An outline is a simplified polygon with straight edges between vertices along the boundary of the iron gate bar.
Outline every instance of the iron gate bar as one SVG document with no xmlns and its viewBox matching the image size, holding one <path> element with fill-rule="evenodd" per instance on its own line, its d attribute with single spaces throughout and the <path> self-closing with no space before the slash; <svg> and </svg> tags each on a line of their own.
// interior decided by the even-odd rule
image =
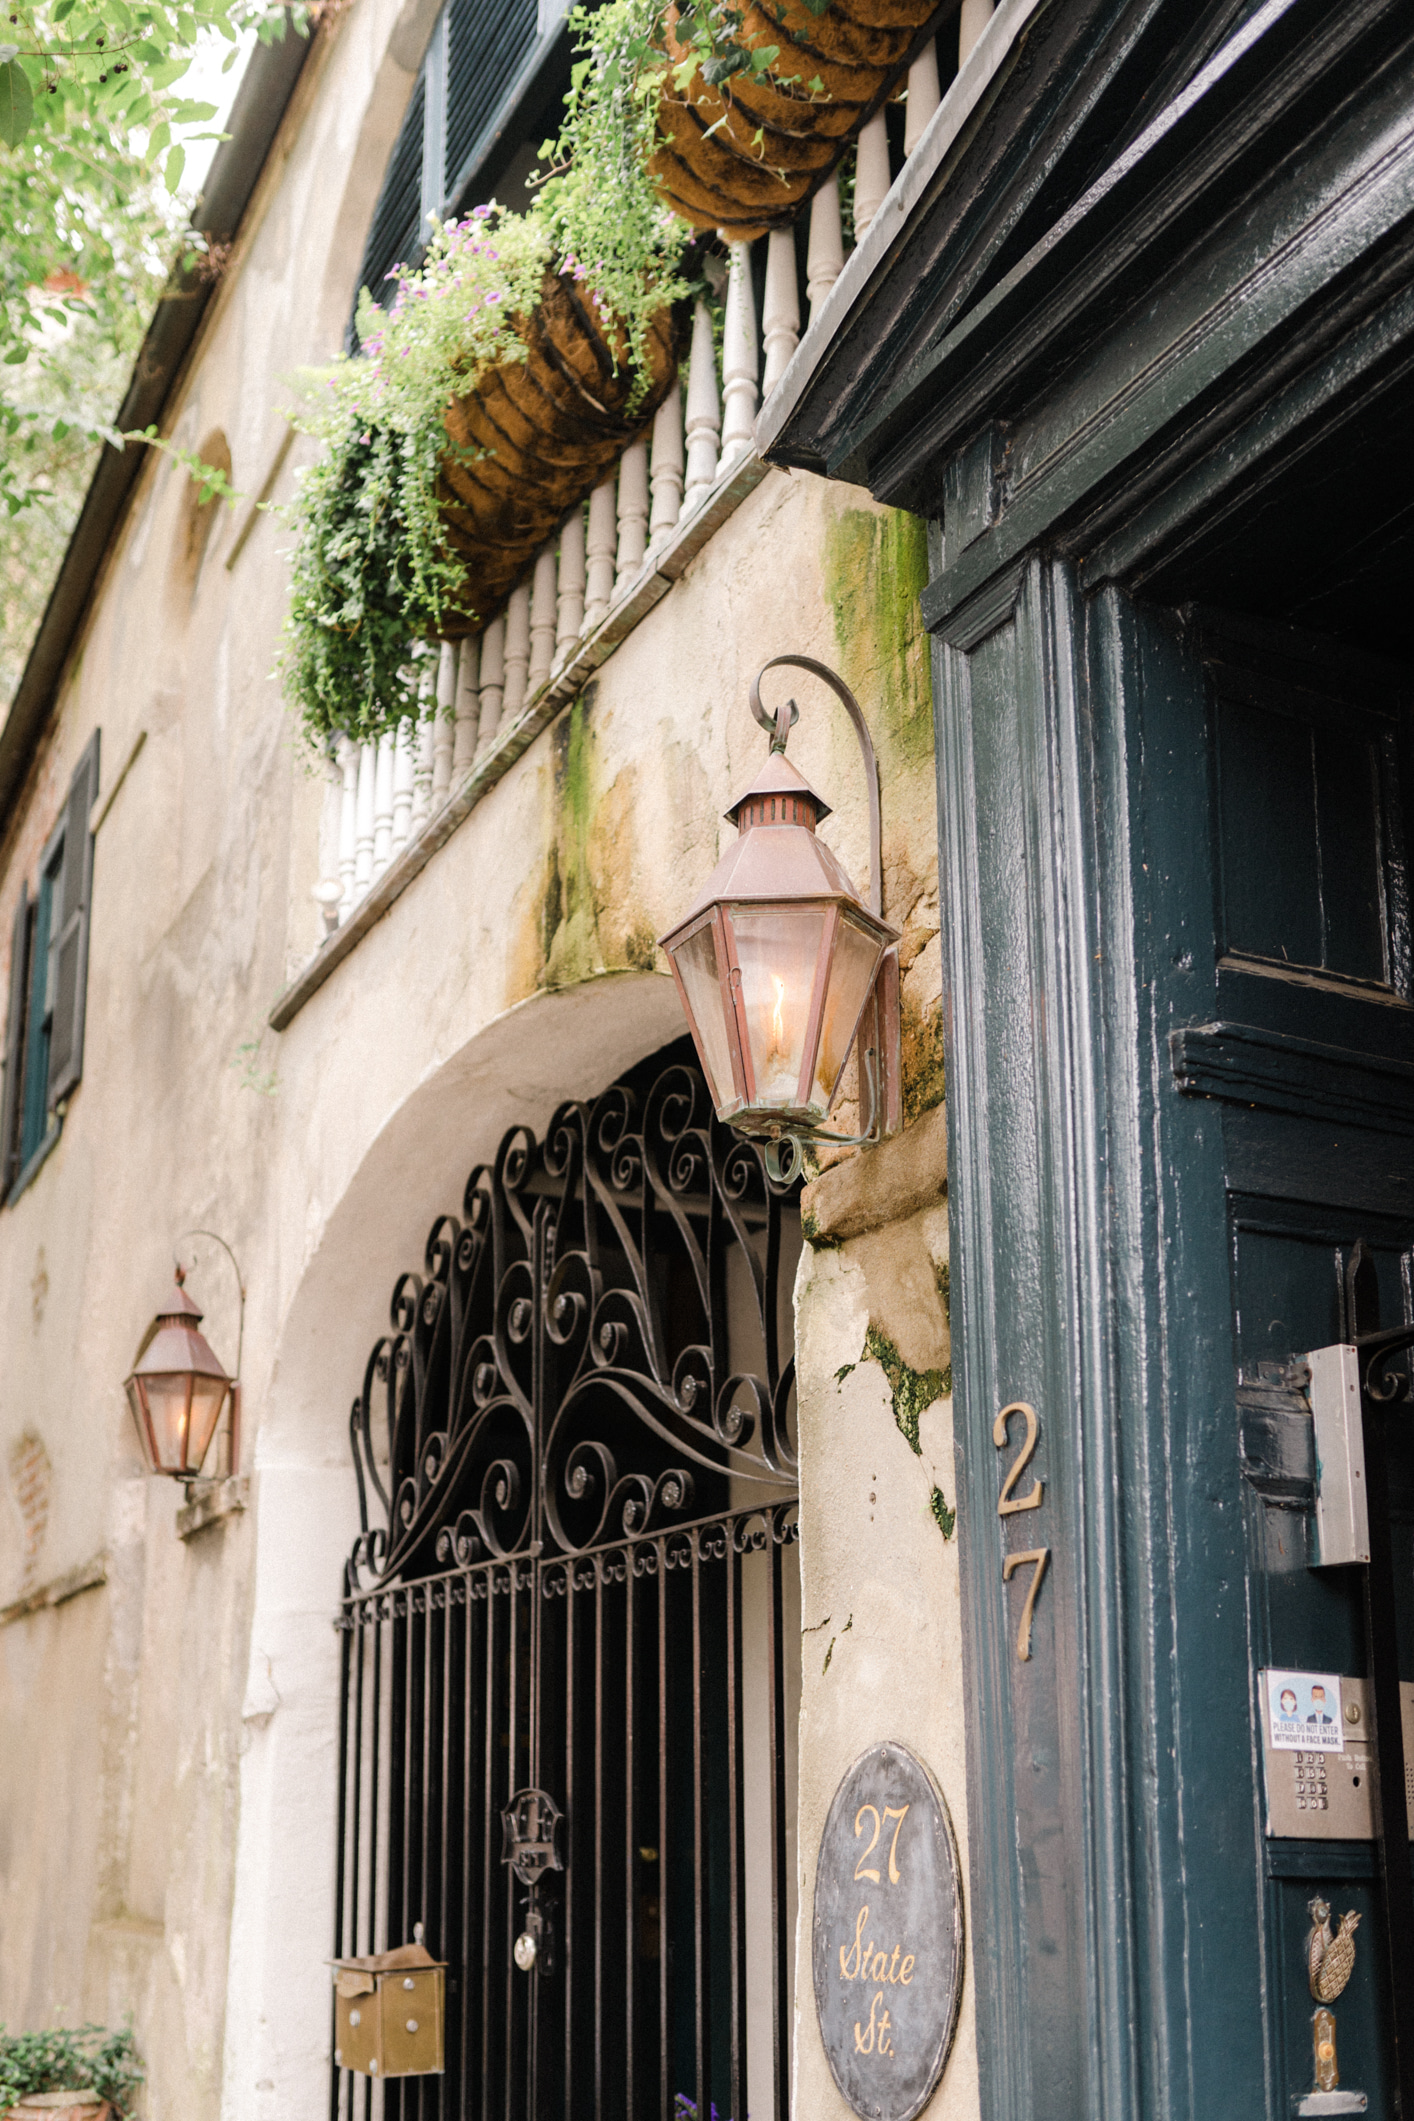
<svg viewBox="0 0 1414 2121">
<path fill-rule="evenodd" d="M 718 1129 L 696 1070 L 669 1066 L 639 1100 L 632 1083 L 556 1113 L 542 1145 L 517 1127 L 466 1183 L 462 1216 L 434 1222 L 420 1275 L 402 1275 L 350 1420 L 361 1524 L 345 1575 L 337 1932 L 342 1952 L 403 1941 L 419 1920 L 449 1966 L 447 2076 L 385 2082 L 386 2117 L 524 2121 L 668 2117 L 690 2076 L 697 2112 L 741 2121 L 748 2094 L 748 1933 L 753 1903 L 769 1925 L 766 2080 L 784 2117 L 789 2029 L 786 1546 L 794 1543 L 793 1362 L 781 1360 L 778 1305 L 786 1190 L 770 1183 L 757 1150 Z M 530 1975 L 517 1973 L 510 1949 L 521 1921 L 516 1880 L 498 1860 L 498 1813 L 517 1788 L 550 1787 L 564 1811 L 568 1868 L 523 1890 L 551 1924 Z M 752 1904 L 747 1884 L 746 1561 L 761 1580 L 752 1626 L 764 1635 L 752 1687 L 763 1734 L 752 1757 L 752 1817 L 766 1819 L 770 1851 Z M 743 1263 L 760 1362 L 734 1371 L 727 1346 L 727 1257 Z M 330 2115 L 355 2121 L 356 2084 L 345 2109 L 336 2073 Z M 675 1741 L 687 1709 L 691 1745 Z"/>
</svg>

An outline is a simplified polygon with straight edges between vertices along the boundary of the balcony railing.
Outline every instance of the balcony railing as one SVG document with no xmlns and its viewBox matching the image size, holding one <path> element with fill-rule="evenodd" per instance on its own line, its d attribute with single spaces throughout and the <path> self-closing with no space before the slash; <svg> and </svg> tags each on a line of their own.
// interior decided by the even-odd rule
<svg viewBox="0 0 1414 2121">
<path fill-rule="evenodd" d="M 395 866 L 411 877 L 423 863 L 406 859 L 414 848 L 430 854 L 585 680 L 763 474 L 751 451 L 758 404 L 776 386 L 797 347 L 802 329 L 796 230 L 729 247 L 718 357 L 713 310 L 698 300 L 686 367 L 652 422 L 583 505 L 572 510 L 513 592 L 506 609 L 477 638 L 445 643 L 423 662 L 424 717 L 373 744 L 341 740 L 333 760 L 320 833 L 320 878 L 315 890 L 325 929 L 321 973 L 344 951 L 329 945 L 351 923 L 360 928 L 392 899 L 381 883 Z M 814 195 L 804 233 L 806 301 L 812 319 L 844 266 L 845 240 L 839 185 L 834 176 Z M 878 212 L 893 181 L 885 114 L 881 111 L 858 136 L 851 222 L 858 243 Z M 930 44 L 909 70 L 903 151 L 911 155 L 940 101 L 937 48 Z M 965 0 L 958 21 L 960 65 L 992 13 L 992 0 Z M 286 1022 L 317 981 L 309 967 L 282 999 L 271 1021 Z M 765 291 L 758 320 L 757 284 Z"/>
</svg>

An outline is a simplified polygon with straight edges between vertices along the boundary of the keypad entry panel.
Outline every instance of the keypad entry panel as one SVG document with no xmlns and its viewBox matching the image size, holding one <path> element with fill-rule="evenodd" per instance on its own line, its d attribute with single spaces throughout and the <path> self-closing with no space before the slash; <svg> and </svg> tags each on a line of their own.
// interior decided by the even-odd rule
<svg viewBox="0 0 1414 2121">
<path fill-rule="evenodd" d="M 1272 1748 L 1268 1720 L 1263 1718 L 1267 1837 L 1326 1840 L 1368 1840 L 1374 1837 L 1371 1791 L 1372 1774 L 1366 1689 L 1363 1679 L 1343 1678 L 1341 1684 L 1345 1742 L 1343 1751 L 1283 1750 Z M 1410 1835 L 1414 1840 L 1414 1684 L 1400 1684 L 1406 1771 L 1406 1803 Z"/>
</svg>

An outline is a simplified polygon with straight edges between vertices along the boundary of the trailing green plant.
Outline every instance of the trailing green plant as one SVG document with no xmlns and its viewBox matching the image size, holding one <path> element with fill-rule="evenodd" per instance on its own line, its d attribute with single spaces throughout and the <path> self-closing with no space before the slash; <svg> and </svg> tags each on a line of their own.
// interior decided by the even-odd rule
<svg viewBox="0 0 1414 2121">
<path fill-rule="evenodd" d="M 560 133 L 544 145 L 546 180 L 526 213 L 483 204 L 463 219 L 437 226 L 416 269 L 398 268 L 397 288 L 386 312 L 363 293 L 357 317 L 359 352 L 305 379 L 307 404 L 294 421 L 324 444 L 320 460 L 304 476 L 289 512 L 295 529 L 292 600 L 281 664 L 285 685 L 310 737 L 323 749 L 339 733 L 367 741 L 422 711 L 412 645 L 440 633 L 449 614 L 464 610 L 465 571 L 445 542 L 438 502 L 438 473 L 452 446 L 444 422 L 449 405 L 495 367 L 526 359 L 523 320 L 534 310 L 547 270 L 570 274 L 597 310 L 611 347 L 620 334 L 631 381 L 630 413 L 649 381 L 648 332 L 655 315 L 690 292 L 678 269 L 691 232 L 660 204 L 647 170 L 657 122 L 640 61 L 661 0 L 613 0 L 598 13 L 575 15 L 580 51 Z"/>
<path fill-rule="evenodd" d="M 559 131 L 543 143 L 539 190 L 525 214 L 484 205 L 462 220 L 437 227 L 416 269 L 398 268 L 393 300 L 385 312 L 364 292 L 356 319 L 360 351 L 307 381 L 311 402 L 294 420 L 324 445 L 289 509 L 295 533 L 292 600 L 281 664 L 286 691 L 321 750 L 340 734 L 367 741 L 430 709 L 420 693 L 413 645 L 442 633 L 449 614 L 465 612 L 465 570 L 446 544 L 438 502 L 438 475 L 451 447 L 444 423 L 449 404 L 497 366 L 526 358 L 521 322 L 533 310 L 547 269 L 574 277 L 630 371 L 629 414 L 649 384 L 649 332 L 656 314 L 694 292 L 683 266 L 692 231 L 662 203 L 648 165 L 660 143 L 659 112 L 665 84 L 678 96 L 772 68 L 780 48 L 743 45 L 744 12 L 730 0 L 610 0 L 598 9 L 580 5 L 569 18 L 577 50 Z M 821 13 L 830 0 L 806 0 Z"/>
<path fill-rule="evenodd" d="M 66 2090 L 90 2090 L 100 2099 L 109 2101 L 122 2121 L 131 2121 L 134 2096 L 146 2076 L 129 2026 L 115 2032 L 93 2024 L 76 2029 L 57 2028 L 46 2032 L 10 2035 L 0 2026 L 0 2113 L 8 2112 L 20 2098 L 30 2094 Z"/>
<path fill-rule="evenodd" d="M 649 325 L 662 307 L 690 291 L 678 274 L 690 231 L 661 201 L 647 169 L 658 140 L 658 95 L 664 59 L 661 39 L 665 0 L 610 0 L 600 9 L 576 8 L 569 18 L 578 49 L 558 136 L 541 147 L 548 168 L 535 204 L 561 268 L 586 283 L 603 316 L 615 318 L 625 331 L 636 388 L 627 405 L 631 414 L 647 378 Z"/>
<path fill-rule="evenodd" d="M 401 275 L 393 302 L 385 314 L 364 293 L 359 306 L 360 353 L 303 378 L 307 404 L 294 423 L 323 441 L 323 454 L 303 475 L 289 512 L 295 529 L 291 600 L 282 666 L 287 691 L 299 707 L 307 733 L 320 745 L 339 734 L 369 740 L 420 712 L 414 641 L 435 636 L 463 587 L 463 569 L 446 548 L 436 501 L 439 468 L 451 445 L 443 423 L 449 401 L 491 367 L 526 357 L 515 319 L 533 307 L 552 251 L 537 218 L 483 206 L 464 220 L 436 228 L 421 268 Z"/>
</svg>

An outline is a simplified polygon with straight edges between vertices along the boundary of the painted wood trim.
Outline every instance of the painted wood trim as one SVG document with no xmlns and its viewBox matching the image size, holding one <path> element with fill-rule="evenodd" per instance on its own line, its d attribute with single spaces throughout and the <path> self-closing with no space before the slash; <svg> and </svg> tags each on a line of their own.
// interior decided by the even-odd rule
<svg viewBox="0 0 1414 2121">
<path fill-rule="evenodd" d="M 1414 130 L 1406 78 L 1386 79 L 1340 138 L 1341 155 L 1327 144 L 1297 179 L 1288 171 L 1242 208 L 1176 284 L 1149 294 L 1092 352 L 1068 403 L 1053 399 L 1011 433 L 1004 507 L 996 524 L 977 537 L 922 597 L 925 624 L 938 626 L 987 580 L 1133 463 L 1242 363 L 1281 358 L 1292 322 L 1326 286 L 1405 222 L 1414 208 Z M 1007 380 L 1005 359 L 997 356 L 979 367 L 992 403 Z M 881 499 L 903 499 L 882 464 L 870 484 Z M 908 480 L 913 479 L 928 436 L 915 434 L 907 441 Z M 949 408 L 929 422 L 940 429 L 958 423 L 960 408 Z M 1248 386 L 1228 380 L 1224 395 L 1245 401 Z M 1185 455 L 1211 445 L 1211 434 L 1189 439 Z"/>
<path fill-rule="evenodd" d="M 1181 1093 L 1299 1114 L 1327 1122 L 1362 1125 L 1414 1136 L 1414 1063 L 1334 1046 L 1228 1021 L 1174 1029 L 1169 1041 L 1173 1080 Z"/>
</svg>

